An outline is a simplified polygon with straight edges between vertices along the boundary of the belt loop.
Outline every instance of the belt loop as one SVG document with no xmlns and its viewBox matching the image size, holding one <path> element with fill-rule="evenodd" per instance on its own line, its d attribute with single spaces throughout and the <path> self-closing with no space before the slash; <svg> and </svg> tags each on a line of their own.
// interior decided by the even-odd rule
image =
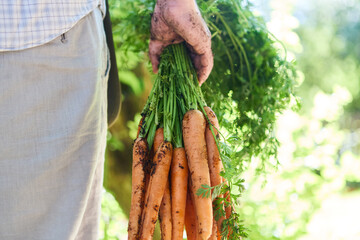
<svg viewBox="0 0 360 240">
<path fill-rule="evenodd" d="M 61 41 L 62 43 L 66 43 L 67 41 L 65 33 L 64 32 L 61 36 L 60 42 Z"/>
</svg>

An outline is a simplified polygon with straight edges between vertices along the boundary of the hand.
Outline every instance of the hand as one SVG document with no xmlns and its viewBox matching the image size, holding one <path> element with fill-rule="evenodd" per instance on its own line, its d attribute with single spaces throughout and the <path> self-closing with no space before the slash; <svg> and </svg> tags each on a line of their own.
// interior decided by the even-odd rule
<svg viewBox="0 0 360 240">
<path fill-rule="evenodd" d="M 154 72 L 157 73 L 161 53 L 166 46 L 186 41 L 189 49 L 192 60 L 197 71 L 200 86 L 208 78 L 213 66 L 213 57 L 211 49 L 211 34 L 202 17 L 195 1 L 196 0 L 157 0 L 151 22 L 151 37 L 149 47 L 149 55 Z"/>
</svg>

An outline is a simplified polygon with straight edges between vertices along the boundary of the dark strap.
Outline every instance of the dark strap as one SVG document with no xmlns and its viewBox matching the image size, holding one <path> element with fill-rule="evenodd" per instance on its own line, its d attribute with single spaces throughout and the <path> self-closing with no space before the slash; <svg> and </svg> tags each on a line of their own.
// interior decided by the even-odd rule
<svg viewBox="0 0 360 240">
<path fill-rule="evenodd" d="M 107 96 L 108 100 L 108 126 L 110 127 L 115 121 L 119 114 L 121 106 L 121 88 L 119 80 L 118 72 L 117 68 L 115 52 L 114 43 L 112 34 L 112 30 L 110 17 L 108 0 L 106 0 L 106 15 L 103 21 L 106 37 L 107 43 L 110 53 L 110 57 L 111 67 L 109 73 Z"/>
</svg>

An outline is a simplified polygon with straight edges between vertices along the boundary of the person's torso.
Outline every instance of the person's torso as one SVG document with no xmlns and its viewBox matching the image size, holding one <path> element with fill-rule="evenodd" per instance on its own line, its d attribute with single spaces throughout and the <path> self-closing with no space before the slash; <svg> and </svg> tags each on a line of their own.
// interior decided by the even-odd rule
<svg viewBox="0 0 360 240">
<path fill-rule="evenodd" d="M 2 0 L 0 7 L 0 51 L 10 51 L 26 49 L 44 44 L 66 32 L 72 27 L 81 19 L 97 7 L 101 9 L 103 14 L 105 15 L 105 0 Z"/>
</svg>

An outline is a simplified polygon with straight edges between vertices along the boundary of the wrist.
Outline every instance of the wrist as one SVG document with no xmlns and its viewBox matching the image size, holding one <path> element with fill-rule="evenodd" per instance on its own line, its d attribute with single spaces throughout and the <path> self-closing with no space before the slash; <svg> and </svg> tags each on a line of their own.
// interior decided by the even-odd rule
<svg viewBox="0 0 360 240">
<path fill-rule="evenodd" d="M 189 3 L 191 2 L 196 4 L 196 1 L 194 0 L 157 0 L 157 3 L 165 3 L 163 2 L 171 3 L 175 3 L 182 4 Z"/>
<path fill-rule="evenodd" d="M 161 7 L 178 8 L 179 10 L 184 9 L 195 9 L 197 8 L 197 4 L 195 0 L 157 0 L 157 4 L 161 6 Z"/>
</svg>

